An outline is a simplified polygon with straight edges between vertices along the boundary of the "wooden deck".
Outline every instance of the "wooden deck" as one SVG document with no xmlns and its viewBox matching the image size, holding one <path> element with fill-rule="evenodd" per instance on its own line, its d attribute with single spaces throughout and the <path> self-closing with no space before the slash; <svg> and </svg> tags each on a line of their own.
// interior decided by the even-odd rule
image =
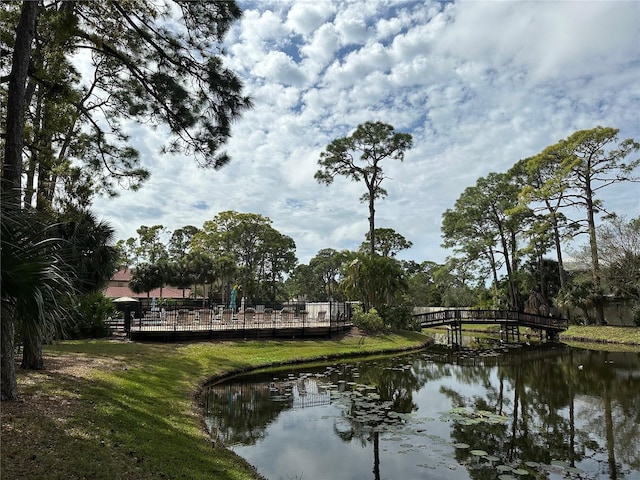
<svg viewBox="0 0 640 480">
<path fill-rule="evenodd" d="M 313 318 L 305 316 L 283 315 L 279 314 L 267 315 L 254 314 L 222 315 L 209 311 L 173 311 L 162 314 L 158 312 L 148 312 L 143 318 L 133 318 L 128 330 L 122 320 L 112 324 L 112 328 L 124 330 L 132 341 L 176 341 L 241 338 L 246 339 L 271 338 L 295 338 L 328 337 L 350 329 L 352 324 L 344 319 L 328 319 L 324 315 Z"/>
</svg>

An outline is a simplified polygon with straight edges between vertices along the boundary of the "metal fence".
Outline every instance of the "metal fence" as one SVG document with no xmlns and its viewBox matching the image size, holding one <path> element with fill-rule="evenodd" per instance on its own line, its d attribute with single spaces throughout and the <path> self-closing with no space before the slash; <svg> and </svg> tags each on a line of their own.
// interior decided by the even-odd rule
<svg viewBox="0 0 640 480">
<path fill-rule="evenodd" d="M 296 334 L 304 336 L 305 332 L 310 334 L 315 328 L 330 335 L 351 325 L 351 304 L 344 302 L 327 302 L 307 303 L 271 304 L 281 308 L 274 308 L 270 305 L 258 305 L 237 311 L 219 305 L 212 308 L 172 304 L 165 304 L 161 306 L 131 308 L 125 311 L 117 318 L 110 321 L 111 329 L 122 330 L 128 334 L 146 332 L 150 336 L 174 332 L 186 333 L 190 332 L 204 336 L 215 337 L 215 333 L 236 333 L 240 336 L 254 335 L 263 336 L 277 336 L 288 329 Z"/>
</svg>

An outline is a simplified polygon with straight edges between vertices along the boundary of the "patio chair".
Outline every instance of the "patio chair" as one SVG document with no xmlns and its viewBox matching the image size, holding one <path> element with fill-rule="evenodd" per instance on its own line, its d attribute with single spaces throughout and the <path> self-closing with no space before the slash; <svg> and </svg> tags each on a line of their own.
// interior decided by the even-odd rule
<svg viewBox="0 0 640 480">
<path fill-rule="evenodd" d="M 188 310 L 180 309 L 177 313 L 177 319 L 178 323 L 182 324 L 186 323 L 188 318 L 189 314 Z"/>
<path fill-rule="evenodd" d="M 280 313 L 281 321 L 281 323 L 285 326 L 291 326 L 294 317 L 294 313 L 288 310 L 283 309 Z"/>
<path fill-rule="evenodd" d="M 244 321 L 246 325 L 249 325 L 254 323 L 255 314 L 255 310 L 251 308 L 249 308 L 244 311 Z"/>
</svg>

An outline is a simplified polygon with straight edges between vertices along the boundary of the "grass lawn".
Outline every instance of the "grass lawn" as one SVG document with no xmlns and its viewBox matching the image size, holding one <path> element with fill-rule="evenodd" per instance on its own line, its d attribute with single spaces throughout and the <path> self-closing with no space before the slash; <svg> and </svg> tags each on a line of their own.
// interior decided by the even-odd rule
<svg viewBox="0 0 640 480">
<path fill-rule="evenodd" d="M 249 341 L 179 344 L 134 343 L 125 341 L 103 340 L 60 342 L 45 349 L 46 371 L 17 371 L 21 402 L 3 402 L 1 408 L 1 476 L 2 480 L 23 479 L 71 480 L 76 479 L 217 479 L 215 480 L 260 478 L 245 461 L 224 448 L 214 448 L 205 433 L 198 392 L 207 380 L 227 374 L 266 365 L 339 356 L 358 355 L 418 347 L 428 341 L 428 335 L 406 333 L 377 337 L 346 337 L 339 340 Z"/>
<path fill-rule="evenodd" d="M 634 347 L 640 347 L 640 327 L 589 326 L 569 326 L 571 327 L 560 335 L 560 341 L 567 343 L 571 343 L 576 342 L 594 344 L 607 344 L 624 345 Z M 464 323 L 462 329 L 464 331 L 488 335 L 499 335 L 500 326 L 493 324 L 464 326 Z M 426 329 L 425 332 L 438 333 L 442 333 L 446 330 L 443 326 L 438 328 Z M 522 334 L 526 329 L 521 329 Z"/>
<path fill-rule="evenodd" d="M 597 343 L 611 343 L 627 345 L 633 345 L 640 346 L 640 327 L 587 326 L 570 326 L 568 330 L 561 335 L 561 341 L 577 341 Z"/>
</svg>

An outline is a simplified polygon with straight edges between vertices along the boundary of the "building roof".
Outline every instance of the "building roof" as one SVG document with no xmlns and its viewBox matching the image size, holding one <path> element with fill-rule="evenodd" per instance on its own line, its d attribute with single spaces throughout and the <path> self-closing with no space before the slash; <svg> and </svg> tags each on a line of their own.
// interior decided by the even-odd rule
<svg viewBox="0 0 640 480">
<path fill-rule="evenodd" d="M 184 290 L 184 298 L 183 295 L 183 290 L 170 287 L 162 287 L 162 296 L 160 293 L 160 289 L 155 289 L 148 293 L 136 293 L 132 291 L 127 287 L 118 286 L 116 287 L 107 287 L 104 291 L 104 295 L 109 298 L 131 297 L 134 298 L 154 298 L 152 297 L 161 298 L 171 298 L 175 299 L 190 298 L 191 290 L 189 287 Z"/>
<path fill-rule="evenodd" d="M 132 269 L 127 268 L 127 269 L 118 270 L 112 277 L 111 280 L 114 281 L 129 281 L 131 278 L 132 273 Z"/>
<path fill-rule="evenodd" d="M 108 285 L 103 292 L 106 297 L 111 298 L 129 297 L 136 298 L 170 298 L 175 299 L 190 298 L 191 292 L 190 288 L 177 288 L 168 286 L 154 289 L 148 294 L 145 292 L 139 294 L 134 292 L 127 286 L 116 286 L 112 283 L 119 282 L 128 282 L 131 277 L 131 268 L 124 270 L 120 270 L 113 275 Z"/>
</svg>

